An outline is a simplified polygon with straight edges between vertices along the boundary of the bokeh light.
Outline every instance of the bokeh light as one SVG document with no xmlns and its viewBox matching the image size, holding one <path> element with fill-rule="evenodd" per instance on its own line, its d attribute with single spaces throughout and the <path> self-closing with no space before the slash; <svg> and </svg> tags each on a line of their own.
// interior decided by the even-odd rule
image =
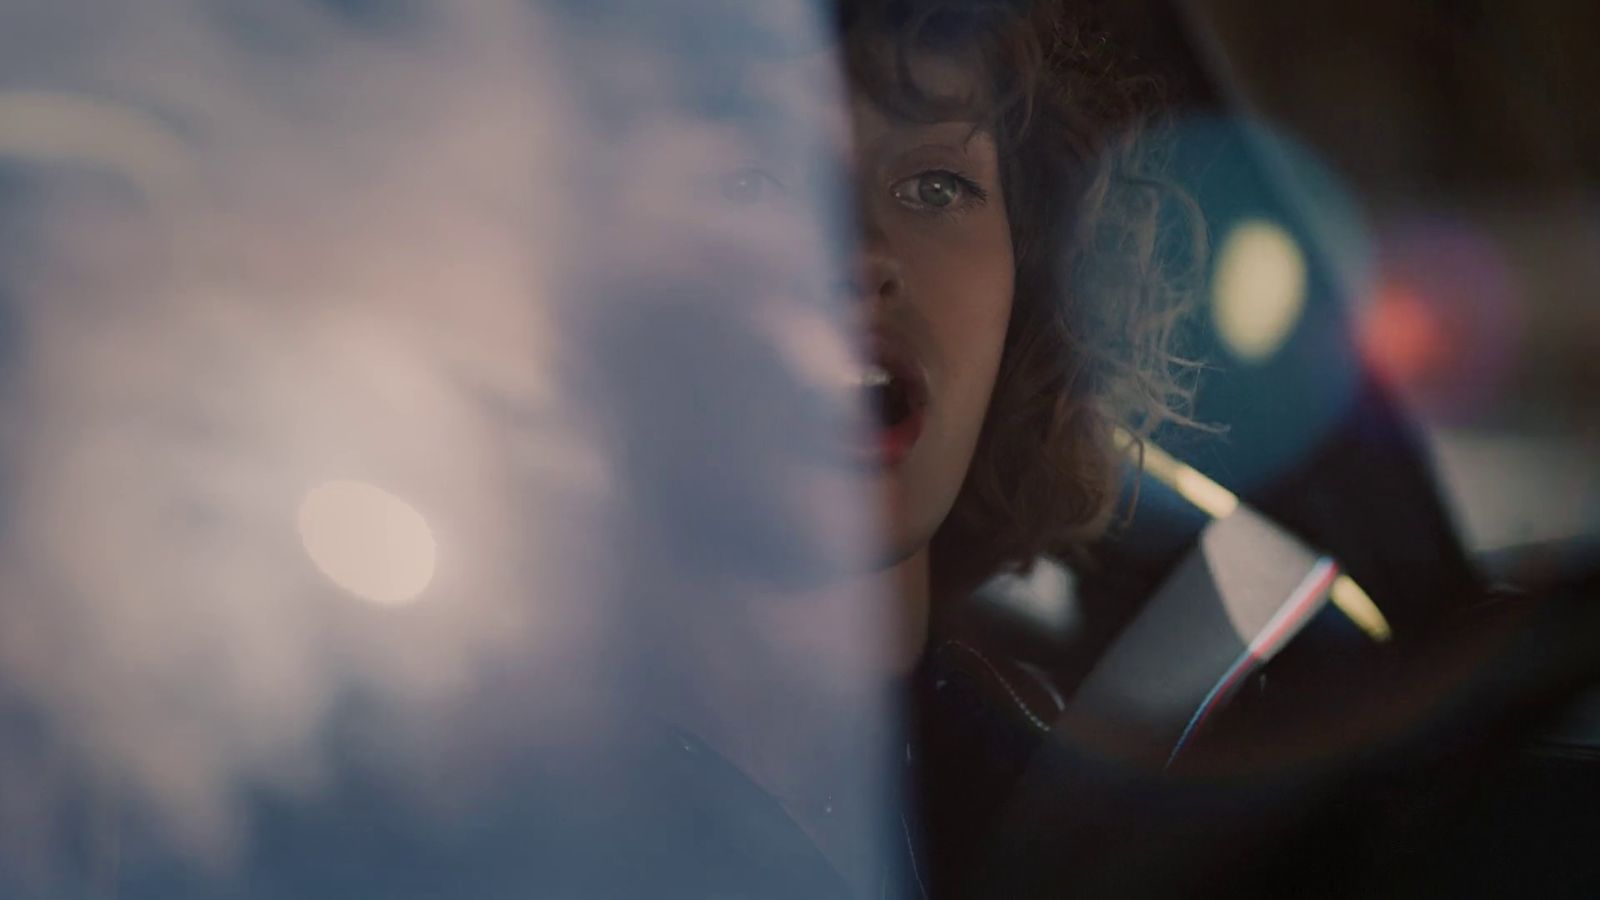
<svg viewBox="0 0 1600 900">
<path fill-rule="evenodd" d="M 1220 248 L 1212 290 L 1212 314 L 1214 325 L 1224 347 L 1240 360 L 1257 364 L 1270 358 L 1287 342 L 1306 307 L 1308 280 L 1306 260 L 1296 239 L 1280 225 L 1264 219 L 1248 219 L 1232 227 Z"/>
<path fill-rule="evenodd" d="M 1392 381 L 1404 384 L 1418 383 L 1430 377 L 1448 362 L 1450 341 L 1446 323 L 1424 295 L 1403 285 L 1388 285 L 1379 291 L 1362 324 L 1361 339 L 1366 358 L 1376 370 Z"/>
<path fill-rule="evenodd" d="M 364 600 L 387 607 L 415 601 L 432 582 L 436 566 L 437 547 L 433 534 L 424 517 L 406 501 L 378 487 L 361 482 L 337 481 L 324 484 L 310 491 L 299 508 L 298 523 L 303 545 L 317 568 L 338 586 Z"/>
<path fill-rule="evenodd" d="M 1402 223 L 1392 228 L 1382 242 L 1381 275 L 1373 289 L 1364 296 L 1358 310 L 1356 337 L 1366 363 L 1388 383 L 1400 389 L 1425 414 L 1470 420 L 1489 414 L 1500 398 L 1520 349 L 1522 328 L 1517 310 L 1518 290 L 1497 240 L 1461 220 L 1436 218 Z"/>
<path fill-rule="evenodd" d="M 1208 279 L 1198 325 L 1186 354 L 1202 361 L 1192 412 L 1196 420 L 1226 426 L 1226 438 L 1201 440 L 1177 425 L 1153 436 L 1191 462 L 1204 458 L 1207 471 L 1228 472 L 1228 488 L 1250 495 L 1301 466 L 1349 416 L 1362 393 L 1364 374 L 1358 351 L 1351 339 L 1346 297 L 1366 294 L 1377 264 L 1368 216 L 1345 181 L 1317 151 L 1271 124 L 1248 116 L 1193 116 L 1178 125 L 1174 175 L 1203 211 L 1212 236 Z"/>
</svg>

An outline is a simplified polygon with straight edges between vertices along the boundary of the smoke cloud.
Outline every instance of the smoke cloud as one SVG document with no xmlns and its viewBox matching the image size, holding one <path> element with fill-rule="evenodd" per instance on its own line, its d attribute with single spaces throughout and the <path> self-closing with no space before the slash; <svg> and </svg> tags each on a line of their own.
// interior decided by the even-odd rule
<svg viewBox="0 0 1600 900">
<path fill-rule="evenodd" d="M 463 717 L 512 718 L 533 732 L 548 711 L 604 703 L 608 620 L 618 617 L 615 562 L 642 516 L 683 517 L 690 534 L 745 495 L 702 501 L 694 485 L 760 494 L 773 472 L 738 465 L 781 439 L 770 421 L 727 428 L 720 462 L 650 499 L 637 486 L 703 454 L 688 430 L 725 400 L 760 410 L 799 382 L 823 380 L 845 352 L 830 311 L 790 301 L 825 279 L 833 250 L 817 236 L 833 200 L 729 215 L 713 181 L 756 151 L 798 165 L 815 153 L 817 113 L 781 96 L 789 81 L 738 68 L 760 34 L 818 47 L 816 13 L 807 3 L 771 4 L 758 23 L 705 2 L 670 14 L 627 3 L 565 9 L 500 0 L 458 3 L 10 0 L 0 15 L 0 256 L 6 318 L 4 543 L 0 543 L 0 686 L 51 752 L 0 741 L 0 859 L 40 860 L 56 831 L 42 811 L 67 800 L 66 772 L 89 771 L 162 821 L 167 839 L 202 857 L 225 861 L 247 836 L 238 812 L 246 789 L 315 790 L 326 767 L 321 748 L 347 697 L 360 695 L 397 709 L 396 758 L 431 760 Z M 356 485 L 351 497 L 382 496 L 377 524 L 337 545 L 361 554 L 407 553 L 397 521 L 422 521 L 431 555 L 410 588 L 373 603 L 324 564 L 309 534 L 363 528 L 361 508 L 336 513 L 355 525 L 307 526 L 307 511 L 328 508 L 326 485 Z M 672 384 L 687 357 L 705 361 L 699 394 L 676 419 L 634 388 L 653 373 Z M 759 129 L 731 127 L 719 98 L 733 87 L 780 111 Z M 784 404 L 791 428 L 838 428 L 827 399 Z M 828 533 L 860 535 L 861 510 L 827 509 Z M 489 708 L 480 691 L 496 678 L 515 687 L 516 709 Z M 641 322 L 681 324 L 675 345 L 637 332 Z M 767 373 L 747 363 L 749 342 L 777 347 Z M 654 433 L 628 424 L 654 408 L 666 423 Z"/>
</svg>

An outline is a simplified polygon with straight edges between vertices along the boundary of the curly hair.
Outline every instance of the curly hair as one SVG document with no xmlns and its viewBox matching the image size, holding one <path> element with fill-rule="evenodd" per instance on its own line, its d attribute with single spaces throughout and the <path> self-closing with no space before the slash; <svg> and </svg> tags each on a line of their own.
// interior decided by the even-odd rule
<svg viewBox="0 0 1600 900">
<path fill-rule="evenodd" d="M 1187 421 L 1189 363 L 1172 352 L 1175 331 L 1204 271 L 1205 233 L 1193 201 L 1162 176 L 1166 99 L 1159 78 L 1139 72 L 1084 5 L 1066 0 L 997 3 L 975 0 L 841 0 L 838 21 L 852 82 L 887 110 L 916 121 L 967 119 L 992 132 L 1000 149 L 1002 185 L 1015 246 L 1015 296 L 998 378 L 971 467 L 952 511 L 933 540 L 934 583 L 969 586 L 1005 567 L 1025 568 L 1043 554 L 1080 562 L 1114 517 L 1123 465 L 1118 436 L 1130 434 L 1137 443 L 1164 421 Z M 977 64 L 989 87 L 980 97 L 937 98 L 919 89 L 912 64 L 919 54 L 950 56 Z"/>
</svg>

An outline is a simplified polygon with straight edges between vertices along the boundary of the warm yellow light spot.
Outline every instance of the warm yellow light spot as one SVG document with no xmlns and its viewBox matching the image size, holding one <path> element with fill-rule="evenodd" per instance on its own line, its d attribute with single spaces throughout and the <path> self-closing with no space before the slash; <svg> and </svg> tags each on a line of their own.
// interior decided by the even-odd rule
<svg viewBox="0 0 1600 900">
<path fill-rule="evenodd" d="M 1217 333 L 1230 352 L 1246 362 L 1261 362 L 1274 355 L 1288 338 L 1303 313 L 1307 291 L 1307 269 L 1304 256 L 1297 241 L 1283 227 L 1265 220 L 1246 220 L 1233 228 L 1221 246 L 1212 289 L 1212 314 Z"/>
<path fill-rule="evenodd" d="M 1386 642 L 1392 638 L 1391 627 L 1375 603 L 1357 583 L 1347 575 L 1340 575 L 1333 585 L 1330 594 L 1331 602 L 1370 637 L 1377 642 Z"/>
<path fill-rule="evenodd" d="M 318 569 L 340 587 L 365 600 L 382 605 L 400 605 L 416 599 L 434 578 L 437 547 L 431 529 L 418 510 L 389 492 L 362 482 L 338 481 L 324 484 L 309 492 L 299 508 L 298 523 L 303 545 Z"/>
<path fill-rule="evenodd" d="M 1142 453 L 1143 468 L 1155 479 L 1213 518 L 1220 519 L 1232 514 L 1239 505 L 1238 496 L 1192 467 L 1179 461 L 1149 441 L 1144 441 L 1141 447 L 1134 448 L 1132 436 L 1125 431 L 1119 431 L 1118 440 L 1137 460 Z"/>
</svg>

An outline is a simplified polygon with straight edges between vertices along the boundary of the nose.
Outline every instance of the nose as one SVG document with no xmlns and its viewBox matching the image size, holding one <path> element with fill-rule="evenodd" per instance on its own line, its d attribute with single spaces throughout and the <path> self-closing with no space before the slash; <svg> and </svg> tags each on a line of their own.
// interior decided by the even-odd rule
<svg viewBox="0 0 1600 900">
<path fill-rule="evenodd" d="M 903 268 L 893 248 L 889 233 L 882 218 L 884 211 L 875 207 L 871 188 L 861 174 L 858 161 L 846 154 L 837 168 L 828 173 L 834 177 L 844 176 L 834 184 L 845 188 L 842 207 L 849 217 L 835 233 L 844 240 L 837 244 L 839 266 L 832 292 L 837 302 L 870 319 L 880 314 L 883 306 L 903 295 L 905 289 Z"/>
<path fill-rule="evenodd" d="M 876 306 L 897 298 L 903 291 L 900 268 L 897 261 L 885 250 L 868 245 L 863 250 L 859 265 L 859 286 L 858 297 Z"/>
<path fill-rule="evenodd" d="M 892 251 L 883 229 L 871 219 L 871 212 L 859 212 L 860 222 L 854 260 L 846 295 L 867 308 L 862 311 L 870 316 L 881 311 L 881 307 L 898 299 L 904 292 L 903 271 L 899 261 Z"/>
</svg>

